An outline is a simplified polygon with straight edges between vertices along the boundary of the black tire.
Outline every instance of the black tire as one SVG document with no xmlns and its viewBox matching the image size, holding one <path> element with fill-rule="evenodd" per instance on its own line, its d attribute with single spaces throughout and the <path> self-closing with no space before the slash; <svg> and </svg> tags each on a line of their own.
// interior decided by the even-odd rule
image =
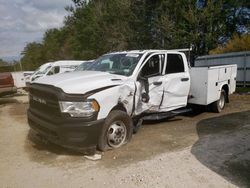
<svg viewBox="0 0 250 188">
<path fill-rule="evenodd" d="M 131 139 L 133 130 L 133 126 L 132 119 L 128 116 L 126 112 L 118 110 L 115 110 L 110 112 L 110 113 L 106 119 L 102 129 L 101 134 L 99 138 L 98 144 L 97 146 L 100 151 L 105 151 L 113 149 L 120 147 L 125 144 Z M 124 131 L 125 132 L 127 133 L 125 135 Z M 117 129 L 114 128 L 118 127 L 117 128 Z M 118 131 L 117 133 L 115 132 Z M 117 139 L 115 138 L 118 137 Z"/>
<path fill-rule="evenodd" d="M 211 108 L 213 112 L 219 113 L 224 109 L 227 97 L 227 95 L 224 89 L 222 89 L 221 92 L 219 100 L 215 101 L 217 102 L 212 103 Z"/>
</svg>

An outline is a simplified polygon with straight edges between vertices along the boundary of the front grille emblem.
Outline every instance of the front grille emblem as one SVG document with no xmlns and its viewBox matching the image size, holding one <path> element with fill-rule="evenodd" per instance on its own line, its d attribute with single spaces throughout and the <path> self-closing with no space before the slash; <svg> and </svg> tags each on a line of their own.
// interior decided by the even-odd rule
<svg viewBox="0 0 250 188">
<path fill-rule="evenodd" d="M 39 98 L 35 96 L 32 96 L 32 98 L 33 100 L 42 104 L 46 104 L 46 101 L 43 99 Z"/>
</svg>

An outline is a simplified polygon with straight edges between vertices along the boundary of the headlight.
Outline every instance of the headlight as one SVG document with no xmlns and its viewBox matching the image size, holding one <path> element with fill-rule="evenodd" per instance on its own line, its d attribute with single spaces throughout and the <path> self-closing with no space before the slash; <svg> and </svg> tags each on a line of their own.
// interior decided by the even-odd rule
<svg viewBox="0 0 250 188">
<path fill-rule="evenodd" d="M 82 102 L 75 102 L 63 101 L 59 101 L 60 107 L 62 113 L 66 113 L 70 114 L 71 117 L 89 117 L 93 115 L 94 113 L 99 111 L 99 107 L 98 103 L 94 100 L 90 101 Z"/>
</svg>

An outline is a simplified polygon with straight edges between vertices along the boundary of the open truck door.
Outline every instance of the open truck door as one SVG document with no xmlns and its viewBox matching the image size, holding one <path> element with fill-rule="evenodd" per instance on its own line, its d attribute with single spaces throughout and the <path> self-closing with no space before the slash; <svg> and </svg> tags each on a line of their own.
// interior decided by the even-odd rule
<svg viewBox="0 0 250 188">
<path fill-rule="evenodd" d="M 153 53 L 145 60 L 139 72 L 137 82 L 139 82 L 140 89 L 139 91 L 140 99 L 138 105 L 141 106 L 141 111 L 146 111 L 155 112 L 159 111 L 160 106 L 162 101 L 163 91 L 163 78 L 162 71 L 164 67 L 166 57 L 166 53 Z"/>
</svg>

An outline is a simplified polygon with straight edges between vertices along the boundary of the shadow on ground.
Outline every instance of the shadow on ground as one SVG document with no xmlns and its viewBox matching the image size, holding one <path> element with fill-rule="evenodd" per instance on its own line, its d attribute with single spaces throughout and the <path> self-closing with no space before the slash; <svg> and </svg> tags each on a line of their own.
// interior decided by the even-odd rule
<svg viewBox="0 0 250 188">
<path fill-rule="evenodd" d="M 20 102 L 16 99 L 10 98 L 0 98 L 0 105 L 4 105 L 12 103 L 18 103 Z"/>
<path fill-rule="evenodd" d="M 178 150 L 188 146 L 192 145 L 196 139 L 195 124 L 192 126 L 183 123 L 181 117 L 177 117 L 172 119 L 159 121 L 154 121 L 146 122 L 140 129 L 137 134 L 134 135 L 132 140 L 126 145 L 120 148 L 103 153 L 102 160 L 97 162 L 102 166 L 109 167 L 113 168 L 118 166 L 125 165 L 144 160 L 149 159 L 155 156 L 166 152 Z M 51 143 L 45 144 L 38 139 L 34 136 L 31 130 L 28 137 L 26 140 L 25 149 L 29 156 L 31 160 L 40 163 L 44 163 L 50 165 L 56 165 L 62 162 L 72 162 L 76 163 L 83 160 L 82 154 L 68 150 L 58 146 Z M 195 137 L 192 136 L 188 137 L 186 136 L 191 134 L 195 136 Z M 62 161 L 60 156 L 65 156 Z"/>
<path fill-rule="evenodd" d="M 29 157 L 30 160 L 43 165 L 57 167 L 64 167 L 68 162 L 73 167 L 83 162 L 83 158 L 81 153 L 76 152 L 69 150 L 66 149 L 52 143 L 47 143 L 39 139 L 33 131 L 29 130 L 25 142 L 24 148 Z"/>
<path fill-rule="evenodd" d="M 57 155 L 77 155 L 75 156 L 79 155 L 79 156 L 83 154 L 76 152 L 72 150 L 67 149 L 47 141 L 38 137 L 36 133 L 31 130 L 30 129 L 27 136 L 27 140 L 32 142 L 32 147 L 38 151 L 45 151 L 53 153 Z"/>
<path fill-rule="evenodd" d="M 199 139 L 192 147 L 191 153 L 203 164 L 218 174 L 222 176 L 229 181 L 238 186 L 245 187 L 250 187 L 250 111 L 235 113 L 213 118 L 206 119 L 199 122 L 198 123 L 196 128 Z"/>
<path fill-rule="evenodd" d="M 0 105 L 5 105 L 7 104 L 18 103 L 16 104 L 23 103 L 17 99 L 13 98 L 16 97 L 22 97 L 27 96 L 27 94 L 21 93 L 17 93 L 13 94 L 4 96 L 0 96 Z"/>
</svg>

